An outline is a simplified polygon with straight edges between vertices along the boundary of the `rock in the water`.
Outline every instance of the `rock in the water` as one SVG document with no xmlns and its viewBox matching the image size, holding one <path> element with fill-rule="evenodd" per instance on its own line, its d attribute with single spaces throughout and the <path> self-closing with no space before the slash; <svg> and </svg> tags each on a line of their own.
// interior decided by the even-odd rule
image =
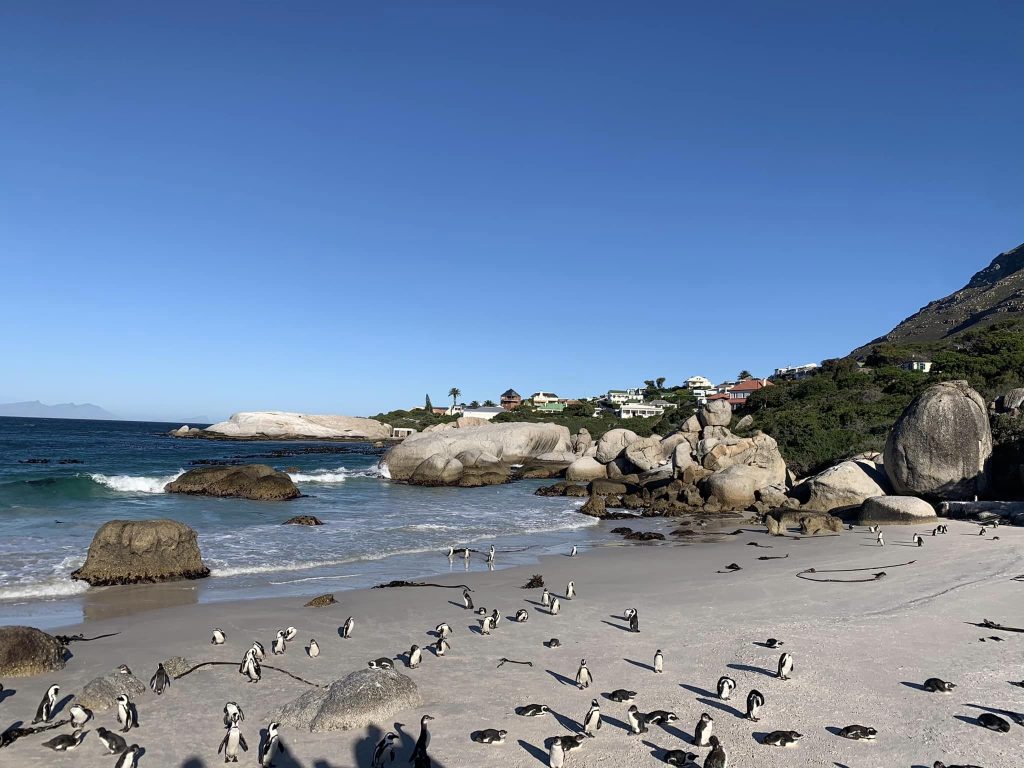
<svg viewBox="0 0 1024 768">
<path fill-rule="evenodd" d="M 24 677 L 58 671 L 65 667 L 66 647 L 53 636 L 36 628 L 24 626 L 0 626 L 0 677 Z"/>
<path fill-rule="evenodd" d="M 936 519 L 937 515 L 931 504 L 921 498 L 909 496 L 880 496 L 866 499 L 856 520 L 861 525 L 927 523 Z"/>
<path fill-rule="evenodd" d="M 566 480 L 576 482 L 587 482 L 598 479 L 603 479 L 607 477 L 607 467 L 591 457 L 583 457 L 573 462 L 566 470 Z"/>
<path fill-rule="evenodd" d="M 104 524 L 96 533 L 90 546 L 85 564 L 71 574 L 73 579 L 83 580 L 94 586 L 155 582 L 208 577 L 210 572 L 202 560 L 195 531 L 185 524 L 171 520 L 115 520 Z"/>
<path fill-rule="evenodd" d="M 363 669 L 333 683 L 329 688 L 310 691 L 285 705 L 274 719 L 286 726 L 312 732 L 347 730 L 361 728 L 372 723 L 386 723 L 398 712 L 418 708 L 422 702 L 416 684 L 412 679 L 396 670 L 378 669 Z"/>
<path fill-rule="evenodd" d="M 311 515 L 299 515 L 289 519 L 282 524 L 287 525 L 321 526 L 324 523 L 318 518 Z"/>
<path fill-rule="evenodd" d="M 632 541 L 658 541 L 666 539 L 663 533 L 651 531 L 631 531 L 628 533 L 624 534 L 624 539 Z"/>
<path fill-rule="evenodd" d="M 458 459 L 439 454 L 435 454 L 428 457 L 418 465 L 409 478 L 410 482 L 418 485 L 429 486 L 439 486 L 456 484 L 461 478 L 464 466 Z"/>
<path fill-rule="evenodd" d="M 665 461 L 662 451 L 661 440 L 655 437 L 639 438 L 626 446 L 624 453 L 627 460 L 637 469 L 641 472 L 647 472 L 661 466 Z"/>
<path fill-rule="evenodd" d="M 865 461 L 844 461 L 829 468 L 804 482 L 793 492 L 803 501 L 805 508 L 825 512 L 845 507 L 858 506 L 871 497 L 885 495 L 889 489 L 884 472 L 873 463 Z"/>
<path fill-rule="evenodd" d="M 949 381 L 929 387 L 911 403 L 896 422 L 885 445 L 884 458 L 885 469 L 896 493 L 946 499 L 970 499 L 984 492 L 987 486 L 986 469 L 993 447 L 986 405 L 981 396 L 964 381 Z"/>
<path fill-rule="evenodd" d="M 620 456 L 626 447 L 640 438 L 635 432 L 622 428 L 617 428 L 607 431 L 598 441 L 596 459 L 603 464 L 608 464 Z"/>
<path fill-rule="evenodd" d="M 600 519 L 606 517 L 606 508 L 605 497 L 600 495 L 592 495 L 584 504 L 579 511 L 583 514 Z"/>
<path fill-rule="evenodd" d="M 732 416 L 732 408 L 728 401 L 724 399 L 717 400 L 710 400 L 699 408 L 696 415 L 699 423 L 701 427 L 716 426 L 729 426 Z"/>
<path fill-rule="evenodd" d="M 276 439 L 280 440 L 317 439 L 381 440 L 391 438 L 391 426 L 373 419 L 334 415 L 314 415 L 274 411 L 244 412 L 233 414 L 227 421 L 214 424 L 202 431 L 204 436 L 237 439 Z"/>
<path fill-rule="evenodd" d="M 338 603 L 333 593 L 328 593 L 316 597 L 307 602 L 304 607 L 324 607 Z"/>
<path fill-rule="evenodd" d="M 568 467 L 578 459 L 575 453 L 568 451 L 553 451 L 528 459 L 524 464 L 522 471 L 525 478 L 543 479 L 557 477 L 564 475 Z"/>
<path fill-rule="evenodd" d="M 115 670 L 105 675 L 95 678 L 86 684 L 81 694 L 76 697 L 76 701 L 82 706 L 97 711 L 108 710 L 116 705 L 116 698 L 123 694 L 133 698 L 145 693 L 147 689 L 146 685 L 133 674 L 126 674 Z"/>
<path fill-rule="evenodd" d="M 289 475 L 265 465 L 252 464 L 252 465 L 202 467 L 188 471 L 165 486 L 165 492 L 218 497 L 234 497 L 255 500 L 285 500 L 298 498 L 301 494 Z"/>
</svg>

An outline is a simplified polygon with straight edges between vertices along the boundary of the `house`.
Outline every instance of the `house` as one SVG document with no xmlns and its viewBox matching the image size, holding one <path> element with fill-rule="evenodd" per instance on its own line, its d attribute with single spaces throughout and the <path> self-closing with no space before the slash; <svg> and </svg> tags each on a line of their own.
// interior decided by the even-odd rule
<svg viewBox="0 0 1024 768">
<path fill-rule="evenodd" d="M 391 435 L 393 439 L 405 439 L 418 431 L 414 428 L 407 428 L 393 427 Z"/>
<path fill-rule="evenodd" d="M 630 389 L 628 390 L 609 390 L 604 398 L 616 405 L 620 405 L 628 403 L 642 402 L 643 397 L 640 389 Z"/>
<path fill-rule="evenodd" d="M 657 407 L 661 407 L 663 410 L 677 407 L 676 404 L 670 402 L 662 399 L 654 399 L 656 400 L 651 400 L 649 404 Z"/>
<path fill-rule="evenodd" d="M 540 391 L 533 394 L 530 398 L 535 406 L 537 406 L 552 402 L 559 402 L 560 399 L 555 393 Z"/>
<path fill-rule="evenodd" d="M 644 403 L 627 403 L 622 405 L 619 410 L 619 416 L 623 419 L 638 417 L 643 418 L 649 418 L 663 415 L 665 408 L 649 403 Z"/>
<path fill-rule="evenodd" d="M 917 372 L 930 373 L 933 366 L 933 362 L 922 357 L 916 355 L 901 363 L 899 367 L 904 370 Z"/>
<path fill-rule="evenodd" d="M 500 396 L 500 406 L 505 410 L 510 411 L 518 409 L 523 401 L 521 397 L 514 389 L 508 389 Z"/>
<path fill-rule="evenodd" d="M 820 367 L 817 363 L 809 363 L 803 365 L 787 366 L 775 369 L 774 378 L 785 380 L 801 380 L 817 372 Z"/>
<path fill-rule="evenodd" d="M 727 399 L 734 410 L 743 407 L 751 394 L 767 386 L 773 385 L 768 379 L 746 379 L 733 385 L 724 392 L 707 399 L 720 399 L 724 396 Z"/>
<path fill-rule="evenodd" d="M 433 407 L 431 412 L 435 415 L 449 415 L 447 416 L 456 415 L 462 415 L 465 407 L 463 404 L 444 407 Z"/>
<path fill-rule="evenodd" d="M 684 385 L 687 389 L 694 390 L 707 390 L 712 388 L 712 384 L 710 380 L 703 376 L 692 376 L 684 381 Z"/>
<path fill-rule="evenodd" d="M 562 413 L 566 407 L 566 402 L 554 401 L 556 402 L 546 402 L 539 405 L 535 406 L 534 410 L 537 412 L 546 413 Z"/>
<path fill-rule="evenodd" d="M 485 406 L 476 408 L 467 408 L 462 411 L 462 416 L 483 419 L 489 421 L 498 415 L 505 412 L 505 409 L 499 406 Z"/>
</svg>

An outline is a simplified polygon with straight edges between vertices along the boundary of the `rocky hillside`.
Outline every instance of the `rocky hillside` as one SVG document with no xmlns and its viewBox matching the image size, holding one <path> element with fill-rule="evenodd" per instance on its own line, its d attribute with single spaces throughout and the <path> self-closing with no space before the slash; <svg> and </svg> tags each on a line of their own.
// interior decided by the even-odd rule
<svg viewBox="0 0 1024 768">
<path fill-rule="evenodd" d="M 933 301 L 895 327 L 892 331 L 854 351 L 853 356 L 866 355 L 872 346 L 882 343 L 897 343 L 933 342 L 956 336 L 973 329 L 979 329 L 999 320 L 1024 316 L 1024 244 L 996 257 L 989 266 L 975 274 L 966 286 L 946 297 Z"/>
</svg>

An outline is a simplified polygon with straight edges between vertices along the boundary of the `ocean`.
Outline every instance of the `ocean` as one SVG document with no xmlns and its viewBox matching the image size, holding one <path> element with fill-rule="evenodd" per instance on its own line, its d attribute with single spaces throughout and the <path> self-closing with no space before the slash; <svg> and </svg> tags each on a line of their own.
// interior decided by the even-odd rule
<svg viewBox="0 0 1024 768">
<path fill-rule="evenodd" d="M 166 436 L 178 424 L 50 419 L 0 418 L 0 624 L 30 622 L 37 627 L 77 623 L 88 615 L 89 600 L 104 591 L 70 579 L 70 573 L 83 563 L 93 534 L 107 520 L 171 518 L 196 528 L 203 557 L 213 573 L 188 592 L 199 602 L 317 594 L 448 572 L 447 547 L 465 545 L 484 550 L 492 543 L 497 547 L 497 568 L 525 564 L 547 554 L 609 542 L 613 537 L 599 529 L 595 520 L 577 512 L 582 500 L 533 496 L 540 480 L 475 489 L 414 487 L 390 482 L 378 467 L 383 451 L 367 443 L 181 440 Z M 163 485 L 192 467 L 221 462 L 264 463 L 288 471 L 305 496 L 283 503 L 164 494 Z M 283 526 L 285 519 L 300 514 L 314 515 L 326 523 L 321 527 Z M 474 556 L 470 569 L 486 568 L 482 556 Z M 464 569 L 462 560 L 450 567 Z"/>
</svg>

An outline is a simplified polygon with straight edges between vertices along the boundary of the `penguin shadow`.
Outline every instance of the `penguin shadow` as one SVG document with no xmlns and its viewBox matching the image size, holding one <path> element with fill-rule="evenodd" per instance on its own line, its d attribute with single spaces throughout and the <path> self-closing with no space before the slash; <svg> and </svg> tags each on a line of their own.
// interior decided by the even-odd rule
<svg viewBox="0 0 1024 768">
<path fill-rule="evenodd" d="M 5 688 L 4 690 L 0 691 L 0 704 L 8 698 L 13 697 L 16 693 L 16 689 Z"/>
<path fill-rule="evenodd" d="M 661 726 L 666 733 L 686 743 L 692 743 L 693 739 L 693 735 L 670 723 L 662 723 Z"/>
<path fill-rule="evenodd" d="M 765 738 L 770 732 L 764 731 L 755 731 L 750 735 L 757 744 L 762 744 Z"/>
<path fill-rule="evenodd" d="M 181 768 L 207 768 L 206 763 L 199 757 L 194 756 L 189 758 L 188 758 L 181 764 Z"/>
<path fill-rule="evenodd" d="M 469 625 L 468 629 L 471 634 L 483 635 L 482 625 L 475 624 L 473 625 Z"/>
<path fill-rule="evenodd" d="M 614 628 L 627 632 L 631 632 L 631 631 L 628 625 L 617 624 L 606 620 L 602 620 L 603 623 Z"/>
<path fill-rule="evenodd" d="M 953 718 L 969 725 L 981 728 L 984 728 L 984 726 L 980 724 L 976 716 L 958 715 L 954 715 Z"/>
<path fill-rule="evenodd" d="M 824 729 L 831 734 L 836 736 L 840 736 L 843 729 L 839 727 L 833 726 L 828 726 Z"/>
<path fill-rule="evenodd" d="M 756 667 L 751 665 L 736 663 L 732 663 L 725 666 L 731 669 L 756 673 L 772 678 L 777 677 L 776 672 L 760 667 Z"/>
<path fill-rule="evenodd" d="M 1024 726 L 1024 714 L 1010 710 L 974 704 L 965 704 L 964 706 L 1007 717 L 1015 722 L 1019 725 Z"/>
<path fill-rule="evenodd" d="M 582 732 L 582 725 L 570 717 L 549 708 L 549 712 L 552 714 L 562 727 L 571 732 L 576 733 Z"/>
<path fill-rule="evenodd" d="M 697 699 L 698 702 L 706 706 L 715 708 L 721 711 L 734 715 L 739 718 L 745 718 L 745 713 L 726 703 L 712 698 L 703 697 Z"/>
<path fill-rule="evenodd" d="M 542 765 L 547 766 L 548 764 L 548 753 L 547 751 L 528 742 L 523 739 L 518 739 L 517 742 L 523 750 L 541 762 Z"/>
<path fill-rule="evenodd" d="M 625 733 L 630 734 L 631 732 L 630 726 L 626 722 L 614 717 L 608 716 L 602 712 L 602 724 L 606 724 L 623 730 Z"/>
<path fill-rule="evenodd" d="M 709 697 L 714 697 L 716 694 L 700 687 L 681 683 L 679 686 L 694 693 L 700 696 Z"/>
<path fill-rule="evenodd" d="M 635 666 L 649 671 L 654 672 L 654 668 L 653 665 L 638 661 L 627 658 L 622 659 L 628 663 Z"/>
<path fill-rule="evenodd" d="M 547 608 L 540 601 L 529 599 L 524 600 L 524 602 L 530 605 L 541 608 Z"/>
<path fill-rule="evenodd" d="M 575 687 L 576 683 L 575 679 L 569 678 L 554 671 L 549 669 L 545 671 L 557 680 L 561 685 L 567 685 Z"/>
<path fill-rule="evenodd" d="M 462 603 L 451 600 L 449 600 L 447 604 L 466 610 L 471 610 Z"/>
<path fill-rule="evenodd" d="M 773 650 L 777 650 L 783 644 L 780 643 L 774 647 L 770 646 L 767 642 L 761 641 L 756 641 L 752 644 L 759 647 Z"/>
<path fill-rule="evenodd" d="M 52 710 L 51 719 L 55 719 L 58 714 L 75 699 L 74 694 L 68 694 L 57 702 Z M 132 705 L 133 713 L 136 717 L 136 722 L 138 722 L 137 718 L 137 714 L 134 710 L 134 705 Z"/>
<path fill-rule="evenodd" d="M 385 735 L 385 731 L 377 724 L 371 724 L 366 727 L 366 733 L 364 737 L 356 741 L 352 748 L 353 750 L 353 764 L 360 766 L 365 766 L 371 764 L 376 746 Z M 399 747 L 403 743 L 400 738 Z M 396 749 L 396 753 L 400 751 L 400 749 Z"/>
<path fill-rule="evenodd" d="M 923 692 L 928 692 L 924 685 L 918 683 L 907 681 L 902 681 L 901 684 L 902 685 L 915 690 Z"/>
</svg>

